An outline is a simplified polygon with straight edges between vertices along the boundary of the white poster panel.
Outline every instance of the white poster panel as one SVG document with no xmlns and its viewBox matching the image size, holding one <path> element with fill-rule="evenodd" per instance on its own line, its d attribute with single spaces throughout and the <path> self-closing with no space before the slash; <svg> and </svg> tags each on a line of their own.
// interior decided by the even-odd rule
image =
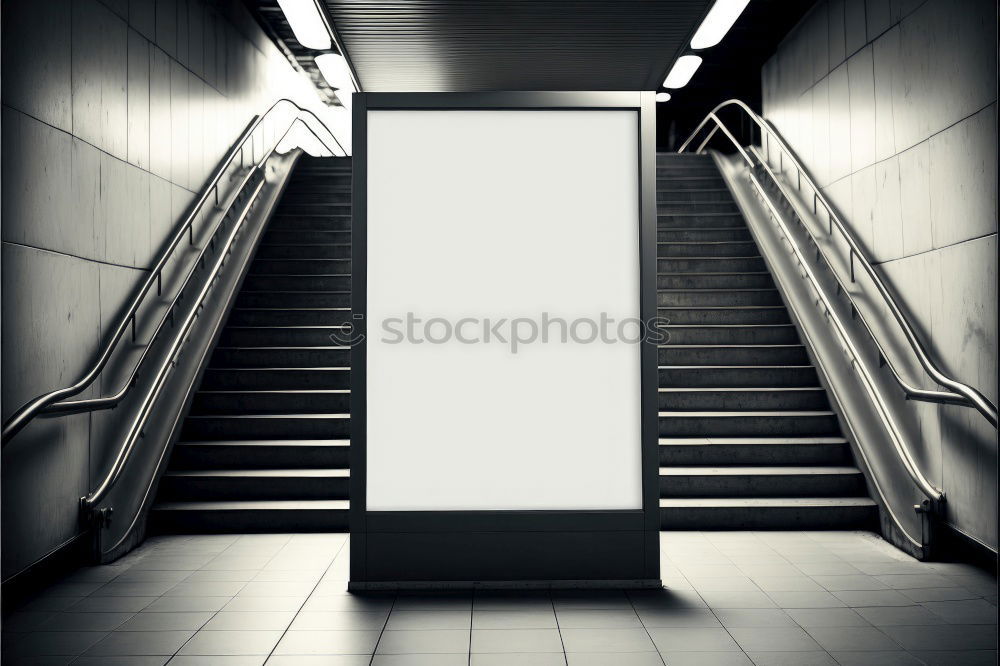
<svg viewBox="0 0 1000 666">
<path fill-rule="evenodd" d="M 368 112 L 367 181 L 367 507 L 368 511 L 515 510 L 641 510 L 638 116 L 634 110 L 394 110 Z"/>
</svg>

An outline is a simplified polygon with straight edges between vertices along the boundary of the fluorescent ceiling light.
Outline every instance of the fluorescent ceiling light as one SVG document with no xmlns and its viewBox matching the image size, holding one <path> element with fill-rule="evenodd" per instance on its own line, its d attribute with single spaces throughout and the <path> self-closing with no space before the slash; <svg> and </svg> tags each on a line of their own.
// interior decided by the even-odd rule
<svg viewBox="0 0 1000 666">
<path fill-rule="evenodd" d="M 716 1 L 691 40 L 691 49 L 703 49 L 717 45 L 729 31 L 748 4 L 750 0 L 716 0 Z"/>
<path fill-rule="evenodd" d="M 349 109 L 351 105 L 351 94 L 356 92 L 348 63 L 343 56 L 333 53 L 327 53 L 315 57 L 315 61 L 323 76 L 329 85 L 337 90 L 337 96 L 343 106 Z"/>
<path fill-rule="evenodd" d="M 684 55 L 677 60 L 668 74 L 663 85 L 667 88 L 675 89 L 684 87 L 690 80 L 702 62 L 702 57 L 694 55 Z"/>
<path fill-rule="evenodd" d="M 670 93 L 662 92 L 658 92 L 655 96 L 655 102 L 665 102 L 670 101 L 671 97 Z"/>
<path fill-rule="evenodd" d="M 316 0 L 278 0 L 279 5 L 294 34 L 297 41 L 303 46 L 310 49 L 323 50 L 331 48 L 332 42 L 324 20 L 320 13 Z"/>
</svg>

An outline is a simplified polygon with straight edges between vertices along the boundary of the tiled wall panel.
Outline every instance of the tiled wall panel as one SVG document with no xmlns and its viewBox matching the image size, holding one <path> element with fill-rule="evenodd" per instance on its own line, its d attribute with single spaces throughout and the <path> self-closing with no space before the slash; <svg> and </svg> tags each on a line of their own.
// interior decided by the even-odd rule
<svg viewBox="0 0 1000 666">
<path fill-rule="evenodd" d="M 917 322 L 917 328 L 947 370 L 997 401 L 997 100 L 996 5 L 988 0 L 828 0 L 819 3 L 785 39 L 762 70 L 764 112 L 796 150 L 804 155 L 814 177 Z M 922 437 L 917 454 L 933 479 L 948 491 L 949 520 L 964 531 L 996 548 L 997 540 L 996 485 L 997 434 L 977 412 L 953 406 L 920 405 L 915 407 Z M 809 66 L 818 77 L 803 91 L 797 71 Z M 826 53 L 818 47 L 819 24 L 826 25 Z M 803 37 L 814 45 L 806 54 L 799 48 Z M 812 106 L 797 101 L 810 97 Z"/>
</svg>

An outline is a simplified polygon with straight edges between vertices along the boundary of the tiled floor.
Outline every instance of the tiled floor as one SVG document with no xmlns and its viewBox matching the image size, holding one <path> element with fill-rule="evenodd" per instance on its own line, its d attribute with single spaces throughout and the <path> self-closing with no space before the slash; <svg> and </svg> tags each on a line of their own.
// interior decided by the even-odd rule
<svg viewBox="0 0 1000 666">
<path fill-rule="evenodd" d="M 3 628 L 3 664 L 271 665 L 298 664 L 351 665 L 602 665 L 810 665 L 994 664 L 997 656 L 997 579 L 966 565 L 916 562 L 869 533 L 853 532 L 662 533 L 662 573 L 666 590 L 636 592 L 594 591 L 357 597 L 346 593 L 348 538 L 344 535 L 183 536 L 156 538 L 112 565 L 79 570 L 7 618 Z"/>
</svg>

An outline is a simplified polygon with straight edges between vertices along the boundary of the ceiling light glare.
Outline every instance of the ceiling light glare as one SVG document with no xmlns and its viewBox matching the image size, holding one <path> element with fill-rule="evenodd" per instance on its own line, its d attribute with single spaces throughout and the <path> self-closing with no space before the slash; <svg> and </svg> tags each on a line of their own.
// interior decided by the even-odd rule
<svg viewBox="0 0 1000 666">
<path fill-rule="evenodd" d="M 316 56 L 315 61 L 321 73 L 328 84 L 336 90 L 337 97 L 345 108 L 351 109 L 351 95 L 356 91 L 348 63 L 342 55 L 332 53 Z"/>
<path fill-rule="evenodd" d="M 691 40 L 691 49 L 704 49 L 717 45 L 729 31 L 748 4 L 750 0 L 716 0 L 716 1 Z"/>
<path fill-rule="evenodd" d="M 679 58 L 675 63 L 666 78 L 663 85 L 665 88 L 676 89 L 684 87 L 690 80 L 702 62 L 702 57 L 694 55 L 686 55 Z"/>
<path fill-rule="evenodd" d="M 670 101 L 671 97 L 670 93 L 664 92 L 658 92 L 655 96 L 655 102 L 665 102 Z"/>
<path fill-rule="evenodd" d="M 315 0 L 278 0 L 279 5 L 294 34 L 297 41 L 303 46 L 310 49 L 321 50 L 329 49 L 332 45 L 331 38 L 317 4 Z"/>
</svg>

